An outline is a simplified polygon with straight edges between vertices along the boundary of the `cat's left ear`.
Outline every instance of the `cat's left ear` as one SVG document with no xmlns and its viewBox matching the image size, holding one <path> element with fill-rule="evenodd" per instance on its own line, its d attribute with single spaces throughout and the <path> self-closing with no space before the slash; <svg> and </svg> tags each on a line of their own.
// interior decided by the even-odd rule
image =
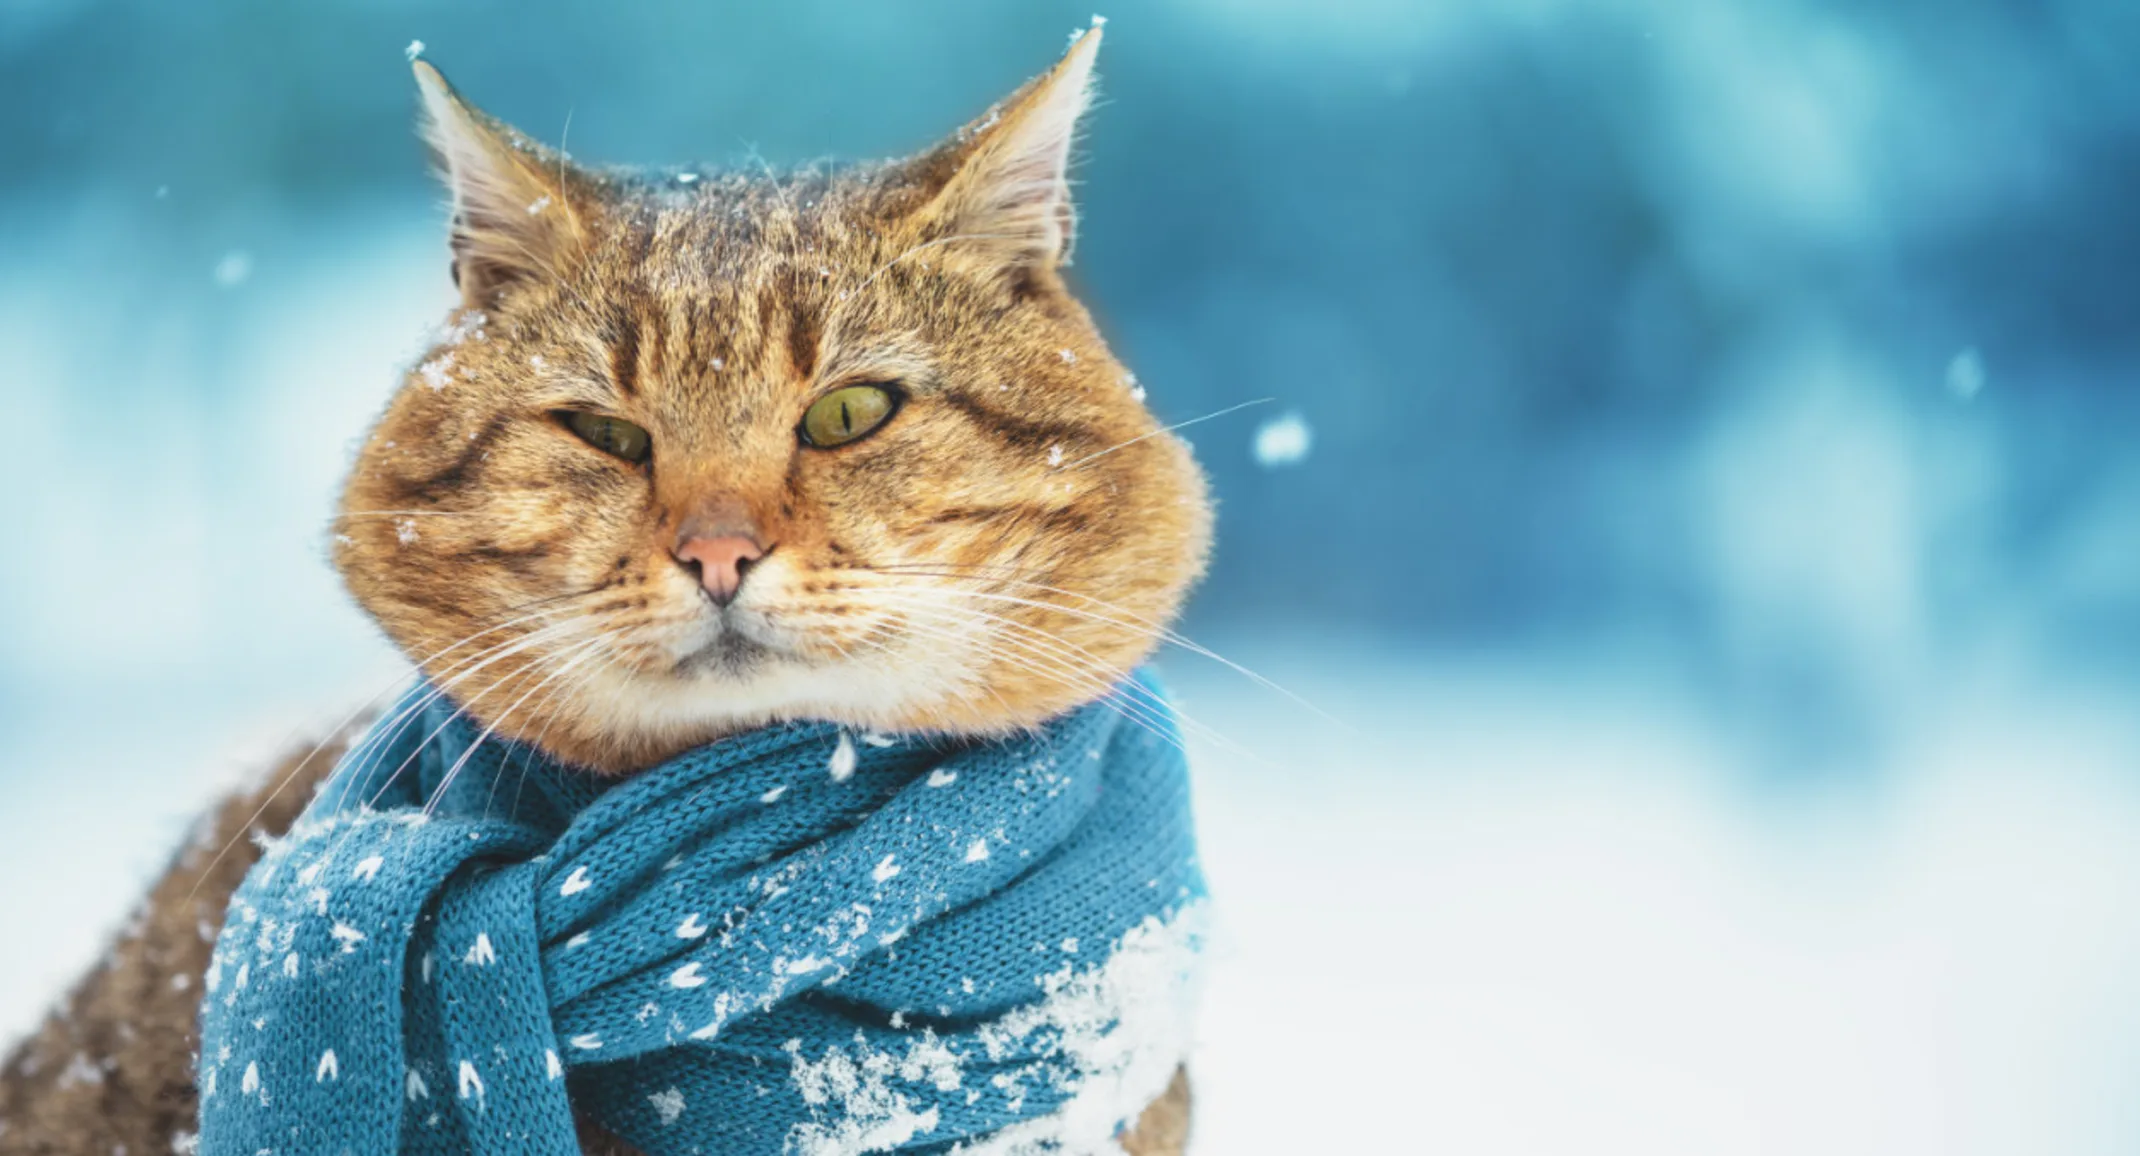
<svg viewBox="0 0 2140 1156">
<path fill-rule="evenodd" d="M 559 275 L 581 251 L 583 228 L 574 194 L 578 176 L 562 158 L 466 103 L 435 68 L 420 59 L 414 67 L 423 103 L 423 129 L 452 197 L 453 273 L 468 308 L 489 308 L 504 288 L 524 279 Z"/>
<path fill-rule="evenodd" d="M 1075 236 L 1076 221 L 1067 172 L 1077 126 L 1091 99 L 1094 62 L 1103 34 L 1097 23 L 1078 37 L 1058 64 L 961 132 L 924 161 L 934 167 L 949 168 L 949 177 L 924 211 L 932 233 L 996 260 L 1005 268 L 1050 269 L 1067 261 Z"/>
</svg>

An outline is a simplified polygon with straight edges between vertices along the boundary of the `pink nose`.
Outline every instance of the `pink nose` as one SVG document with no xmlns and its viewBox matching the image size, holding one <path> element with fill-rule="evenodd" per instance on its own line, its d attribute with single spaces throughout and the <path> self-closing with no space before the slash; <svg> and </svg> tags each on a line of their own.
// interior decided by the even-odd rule
<svg viewBox="0 0 2140 1156">
<path fill-rule="evenodd" d="M 674 552 L 677 559 L 688 567 L 696 566 L 702 586 L 718 606 L 726 606 L 733 600 L 749 568 L 763 556 L 764 551 L 752 538 L 739 536 L 696 537 L 685 540 Z"/>
</svg>

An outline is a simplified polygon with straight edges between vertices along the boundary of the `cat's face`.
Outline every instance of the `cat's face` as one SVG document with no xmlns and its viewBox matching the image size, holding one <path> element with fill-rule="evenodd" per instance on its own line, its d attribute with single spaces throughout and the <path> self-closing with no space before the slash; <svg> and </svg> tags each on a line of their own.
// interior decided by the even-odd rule
<svg viewBox="0 0 2140 1156">
<path fill-rule="evenodd" d="M 1055 69 L 941 149 L 908 163 L 818 177 L 615 178 L 578 171 L 468 109 L 427 69 L 418 69 L 456 200 L 456 271 L 467 302 L 409 378 L 362 449 L 344 496 L 335 560 L 360 602 L 451 697 L 486 725 L 602 771 L 628 771 L 745 725 L 817 717 L 867 728 L 985 734 L 1026 727 L 1104 692 L 1147 654 L 1201 568 L 1210 528 L 1202 479 L 1182 442 L 1163 432 L 1055 271 L 1071 227 L 1061 168 L 1087 83 L 1096 31 Z"/>
</svg>

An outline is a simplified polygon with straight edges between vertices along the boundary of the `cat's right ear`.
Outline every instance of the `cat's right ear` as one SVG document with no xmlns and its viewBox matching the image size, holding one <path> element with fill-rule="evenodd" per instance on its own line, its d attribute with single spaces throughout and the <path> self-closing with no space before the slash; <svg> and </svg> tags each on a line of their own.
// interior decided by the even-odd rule
<svg viewBox="0 0 2140 1156">
<path fill-rule="evenodd" d="M 467 104 L 430 63 L 418 60 L 413 66 L 423 103 L 423 132 L 451 194 L 453 273 L 466 306 L 478 309 L 492 306 L 503 289 L 519 280 L 559 275 L 578 254 L 584 234 L 575 192 L 576 176 L 561 157 Z"/>
</svg>

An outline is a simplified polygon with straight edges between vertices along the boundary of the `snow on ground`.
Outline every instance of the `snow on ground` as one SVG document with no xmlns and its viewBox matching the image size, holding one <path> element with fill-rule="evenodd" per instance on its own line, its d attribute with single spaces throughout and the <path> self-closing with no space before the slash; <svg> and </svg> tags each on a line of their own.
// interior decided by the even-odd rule
<svg viewBox="0 0 2140 1156">
<path fill-rule="evenodd" d="M 1348 738 L 1207 675 L 1182 683 L 1188 710 L 1262 760 L 1199 749 L 1199 804 L 1209 870 L 1231 935 L 1212 986 L 1197 1067 L 1205 1153 L 2103 1153 L 2132 1151 L 2140 1119 L 2129 1081 L 2140 1046 L 2140 732 L 2115 702 L 1958 702 L 1903 741 L 1883 779 L 1797 799 L 1737 775 L 1732 749 L 1675 697 L 1606 667 L 1278 662 L 1305 695 L 1365 724 Z"/>
<path fill-rule="evenodd" d="M 1517 1153 L 2103 1153 L 2131 1151 L 2140 1123 L 2128 1076 L 2140 1062 L 2140 737 L 2109 697 L 1957 702 L 1911 730 L 1878 780 L 1799 791 L 1743 776 L 1731 745 L 1663 681 L 1587 659 L 1360 658 L 1350 645 L 1343 663 L 1278 652 L 1252 662 L 1352 725 L 1341 728 L 1223 671 L 1172 664 L 1186 712 L 1226 740 L 1195 740 L 1200 815 L 1222 928 L 1196 1062 L 1203 1153 L 1400 1152 Z M 110 930 L 196 806 L 240 759 L 229 751 L 244 707 L 200 705 L 132 727 L 7 737 L 5 757 L 48 773 L 13 779 L 0 820 L 0 923 L 14 930 L 0 956 L 0 1039 L 22 1032 Z M 256 751 L 282 734 L 252 725 Z"/>
</svg>

